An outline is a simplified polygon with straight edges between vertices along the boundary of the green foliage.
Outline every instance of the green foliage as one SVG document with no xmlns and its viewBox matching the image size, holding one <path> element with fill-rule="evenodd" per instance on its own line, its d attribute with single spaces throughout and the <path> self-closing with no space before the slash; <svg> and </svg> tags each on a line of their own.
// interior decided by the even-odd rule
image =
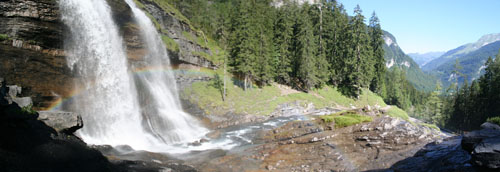
<svg viewBox="0 0 500 172">
<path fill-rule="evenodd" d="M 499 125 L 500 125 L 500 117 L 496 116 L 498 117 L 492 117 L 487 119 L 487 122 L 493 123 Z"/>
<path fill-rule="evenodd" d="M 184 31 L 182 33 L 184 37 L 193 42 L 201 46 L 210 50 L 211 54 L 207 54 L 206 52 L 192 52 L 193 54 L 201 56 L 217 65 L 221 64 L 223 60 L 224 56 L 226 56 L 226 52 L 222 50 L 221 49 L 214 40 L 211 39 L 206 37 L 200 37 L 194 34 Z"/>
<path fill-rule="evenodd" d="M 462 54 L 456 55 L 449 59 L 442 59 L 446 61 L 432 70 L 432 74 L 436 75 L 440 79 L 443 84 L 443 87 L 446 88 L 452 84 L 458 81 L 459 84 L 465 82 L 466 78 L 470 79 L 475 78 L 480 78 L 481 75 L 484 74 L 484 71 L 478 71 L 486 62 L 488 58 L 496 55 L 500 46 L 500 42 L 494 42 L 469 53 Z M 458 77 L 450 79 L 450 75 L 454 74 Z M 457 72 L 455 65 L 459 65 L 460 67 Z"/>
<path fill-rule="evenodd" d="M 154 2 L 161 8 L 166 12 L 168 13 L 177 19 L 187 24 L 191 27 L 192 30 L 194 30 L 194 26 L 193 28 L 190 22 L 181 12 L 176 9 L 178 8 L 173 7 L 169 1 L 170 0 L 147 0 L 145 1 Z M 136 4 L 138 4 L 138 7 L 143 8 L 144 8 L 144 5 L 140 3 L 137 3 L 140 1 L 135 0 Z"/>
<path fill-rule="evenodd" d="M 34 115 L 38 112 L 34 110 L 33 109 L 33 105 L 31 104 L 27 106 L 21 108 L 21 112 L 27 114 Z"/>
<path fill-rule="evenodd" d="M 443 111 L 448 113 L 445 116 L 445 121 L 446 127 L 460 131 L 465 131 L 478 129 L 481 124 L 491 118 L 496 119 L 500 113 L 500 49 L 494 61 L 491 57 L 485 63 L 486 68 L 484 75 L 480 77 L 478 81 L 474 80 L 469 87 L 468 81 L 464 82 L 463 85 L 450 95 L 450 101 L 451 103 L 446 106 Z"/>
<path fill-rule="evenodd" d="M 180 51 L 179 49 L 179 45 L 176 41 L 169 37 L 165 35 L 163 35 L 161 36 L 162 40 L 169 50 L 174 52 L 178 52 Z"/>
<path fill-rule="evenodd" d="M 365 122 L 370 122 L 374 119 L 372 117 L 364 115 L 361 115 L 351 111 L 347 111 L 349 112 L 335 113 L 337 114 L 325 115 L 319 117 L 326 123 L 328 123 L 335 122 L 335 126 L 336 128 L 340 128 L 349 126 Z"/>
<path fill-rule="evenodd" d="M 214 78 L 211 81 L 210 85 L 218 90 L 219 90 L 220 93 L 223 101 L 224 101 L 224 82 L 219 75 L 220 74 L 215 74 Z"/>
<path fill-rule="evenodd" d="M 9 39 L 8 35 L 4 34 L 0 34 L 0 41 L 8 40 Z"/>
</svg>

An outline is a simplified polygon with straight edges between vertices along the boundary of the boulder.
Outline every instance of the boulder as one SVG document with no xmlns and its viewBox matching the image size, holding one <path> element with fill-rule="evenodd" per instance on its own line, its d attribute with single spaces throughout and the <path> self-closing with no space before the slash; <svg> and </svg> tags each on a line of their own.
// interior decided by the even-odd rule
<svg viewBox="0 0 500 172">
<path fill-rule="evenodd" d="M 468 152 L 472 154 L 472 163 L 479 166 L 483 167 L 496 169 L 500 168 L 500 133 L 499 126 L 495 124 L 489 123 L 485 123 L 481 125 L 482 130 L 475 131 L 464 134 L 461 144 L 462 148 Z"/>
<path fill-rule="evenodd" d="M 60 133 L 71 134 L 75 132 L 77 130 L 83 127 L 83 122 L 82 117 L 78 114 L 72 112 L 54 111 L 40 111 L 39 114 L 38 120 L 42 121 L 47 125 L 53 128 L 58 132 Z"/>
<path fill-rule="evenodd" d="M 483 129 L 487 129 L 500 130 L 500 126 L 499 125 L 488 122 L 486 122 L 482 124 L 481 127 Z"/>
<path fill-rule="evenodd" d="M 27 107 L 32 106 L 33 102 L 31 98 L 32 97 L 15 97 L 17 98 L 12 98 L 12 101 L 16 103 L 21 107 Z"/>
<path fill-rule="evenodd" d="M 499 169 L 500 167 L 500 137 L 495 137 L 497 138 L 488 138 L 483 140 L 475 146 L 472 156 L 472 160 L 475 164 L 489 168 Z"/>
<path fill-rule="evenodd" d="M 500 137 L 500 130 L 487 129 L 484 129 L 480 130 L 474 131 L 464 134 L 461 144 L 463 149 L 469 152 L 473 152 L 475 146 L 485 139 L 490 138 Z"/>
</svg>

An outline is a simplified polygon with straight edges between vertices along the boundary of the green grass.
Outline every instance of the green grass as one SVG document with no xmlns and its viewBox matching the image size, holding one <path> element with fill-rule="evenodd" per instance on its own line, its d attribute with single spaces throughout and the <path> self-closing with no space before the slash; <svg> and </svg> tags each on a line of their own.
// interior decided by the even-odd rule
<svg viewBox="0 0 500 172">
<path fill-rule="evenodd" d="M 407 113 L 403 110 L 397 107 L 393 106 L 388 110 L 387 114 L 392 117 L 404 119 L 404 120 L 409 121 L 409 117 Z"/>
<path fill-rule="evenodd" d="M 179 11 L 168 2 L 169 1 L 163 0 L 148 0 L 146 1 L 153 2 L 154 2 L 161 8 L 166 12 L 173 16 L 175 18 L 189 25 L 192 30 L 195 30 L 193 26 L 191 24 L 189 20 Z M 142 6 L 144 6 L 143 4 Z"/>
<path fill-rule="evenodd" d="M 191 87 L 185 88 L 182 94 L 183 98 L 187 99 L 196 104 L 208 114 L 223 114 L 229 112 L 240 114 L 269 115 L 281 104 L 290 103 L 297 104 L 304 107 L 311 103 L 317 108 L 331 107 L 346 108 L 353 106 L 360 108 L 366 105 L 375 105 L 386 106 L 382 99 L 368 90 L 363 90 L 360 100 L 355 100 L 342 95 L 336 88 L 328 87 L 314 90 L 310 93 L 298 92 L 285 95 L 281 95 L 281 91 L 276 85 L 266 86 L 259 88 L 255 86 L 251 89 L 245 91 L 240 87 L 234 85 L 232 80 L 227 77 L 227 92 L 226 101 L 222 101 L 221 95 L 219 91 L 207 82 L 199 82 L 193 83 Z M 214 72 L 222 75 L 222 70 L 209 72 L 205 71 L 203 72 L 213 76 Z"/>
<path fill-rule="evenodd" d="M 361 115 L 354 112 L 341 112 L 343 113 L 339 113 L 328 115 L 324 115 L 320 117 L 325 123 L 328 123 L 335 122 L 335 127 L 337 128 L 341 128 L 361 123 L 366 122 L 370 122 L 374 119 L 372 117 L 364 115 Z"/>
<path fill-rule="evenodd" d="M 0 41 L 8 40 L 9 39 L 8 35 L 4 34 L 0 34 Z"/>
<path fill-rule="evenodd" d="M 438 127 L 434 124 L 420 123 L 420 125 L 431 128 L 435 129 L 439 131 L 440 131 L 439 127 Z"/>
<path fill-rule="evenodd" d="M 176 41 L 169 37 L 165 35 L 163 35 L 161 36 L 164 43 L 167 47 L 167 49 L 174 52 L 178 52 L 180 51 L 179 46 L 179 45 Z"/>
<path fill-rule="evenodd" d="M 489 118 L 488 117 L 487 122 L 493 123 L 499 125 L 500 125 L 500 117 L 491 117 L 493 118 Z"/>
<path fill-rule="evenodd" d="M 193 52 L 193 54 L 198 55 L 199 55 L 212 62 L 215 64 L 221 64 L 223 61 L 224 57 L 227 53 L 220 48 L 217 43 L 217 42 L 207 37 L 202 36 L 198 36 L 195 34 L 190 33 L 185 31 L 182 32 L 182 33 L 184 37 L 193 42 L 199 45 L 204 48 L 209 49 L 211 53 L 211 55 L 204 52 Z"/>
</svg>

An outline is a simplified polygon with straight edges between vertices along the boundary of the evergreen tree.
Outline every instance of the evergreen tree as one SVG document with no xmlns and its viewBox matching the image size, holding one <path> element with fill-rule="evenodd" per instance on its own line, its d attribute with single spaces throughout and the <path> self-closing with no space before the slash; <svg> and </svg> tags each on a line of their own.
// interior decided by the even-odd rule
<svg viewBox="0 0 500 172">
<path fill-rule="evenodd" d="M 293 59 L 293 44 L 292 40 L 293 36 L 294 16 L 294 11 L 297 7 L 293 4 L 287 3 L 283 7 L 278 10 L 274 28 L 275 32 L 274 40 L 276 51 L 277 56 L 276 70 L 277 77 L 276 78 L 277 82 L 285 84 L 291 84 L 292 61 Z"/>
<path fill-rule="evenodd" d="M 344 80 L 344 87 L 347 89 L 343 89 L 351 96 L 356 97 L 360 94 L 361 88 L 368 87 L 370 83 L 373 78 L 373 62 L 371 50 L 369 43 L 368 35 L 366 30 L 366 26 L 364 23 L 365 19 L 362 13 L 362 11 L 359 5 L 353 10 L 355 14 L 352 18 L 349 23 L 350 32 L 349 33 L 350 36 L 348 57 L 344 59 L 345 67 L 347 67 L 347 74 Z"/>
<path fill-rule="evenodd" d="M 386 70 L 385 62 L 384 53 L 383 47 L 384 41 L 382 37 L 383 36 L 383 32 L 380 25 L 379 20 L 374 11 L 370 20 L 369 28 L 370 40 L 370 45 L 372 49 L 373 53 L 374 66 L 375 70 L 375 74 L 370 84 L 370 90 L 377 93 L 383 97 L 385 97 L 385 81 L 384 77 Z"/>
<path fill-rule="evenodd" d="M 307 3 L 302 6 L 301 15 L 298 16 L 296 27 L 296 45 L 295 54 L 297 62 L 297 76 L 300 81 L 300 85 L 298 87 L 303 89 L 305 91 L 309 91 L 318 83 L 316 63 L 315 57 L 318 48 L 315 39 L 312 26 L 311 20 L 308 13 L 310 7 Z"/>
</svg>

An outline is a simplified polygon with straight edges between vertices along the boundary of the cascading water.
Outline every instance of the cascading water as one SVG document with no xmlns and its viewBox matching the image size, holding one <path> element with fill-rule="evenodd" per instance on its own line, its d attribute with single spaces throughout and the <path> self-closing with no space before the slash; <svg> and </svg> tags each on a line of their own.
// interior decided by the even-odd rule
<svg viewBox="0 0 500 172">
<path fill-rule="evenodd" d="M 166 69 L 153 72 L 142 73 L 136 76 L 136 85 L 138 86 L 139 98 L 142 105 L 142 113 L 145 119 L 147 125 L 146 129 L 165 142 L 169 144 L 197 140 L 209 131 L 204 128 L 192 117 L 183 111 L 178 96 L 176 83 L 170 65 L 170 61 L 164 44 L 159 34 L 151 21 L 144 12 L 140 10 L 132 0 L 125 0 L 127 4 L 131 7 L 135 20 L 141 29 L 141 35 L 148 51 L 144 59 L 145 65 L 151 68 L 162 69 Z"/>
<path fill-rule="evenodd" d="M 61 0 L 59 5 L 62 13 L 62 20 L 70 29 L 70 37 L 65 44 L 68 64 L 81 78 L 76 84 L 81 93 L 72 100 L 70 109 L 81 114 L 85 123 L 84 128 L 78 133 L 86 142 L 92 144 L 129 145 L 136 149 L 155 151 L 167 151 L 170 144 L 192 141 L 206 133 L 206 129 L 200 127 L 194 119 L 182 111 L 175 90 L 175 81 L 171 72 L 152 73 L 136 76 L 135 80 L 127 66 L 127 60 L 121 37 L 111 15 L 111 11 L 105 0 Z M 142 30 L 143 38 L 147 44 L 148 52 L 145 58 L 145 65 L 160 65 L 164 67 L 169 67 L 169 61 L 164 46 L 149 20 L 137 9 L 133 3 L 128 3 L 133 5 L 135 17 Z"/>
</svg>

